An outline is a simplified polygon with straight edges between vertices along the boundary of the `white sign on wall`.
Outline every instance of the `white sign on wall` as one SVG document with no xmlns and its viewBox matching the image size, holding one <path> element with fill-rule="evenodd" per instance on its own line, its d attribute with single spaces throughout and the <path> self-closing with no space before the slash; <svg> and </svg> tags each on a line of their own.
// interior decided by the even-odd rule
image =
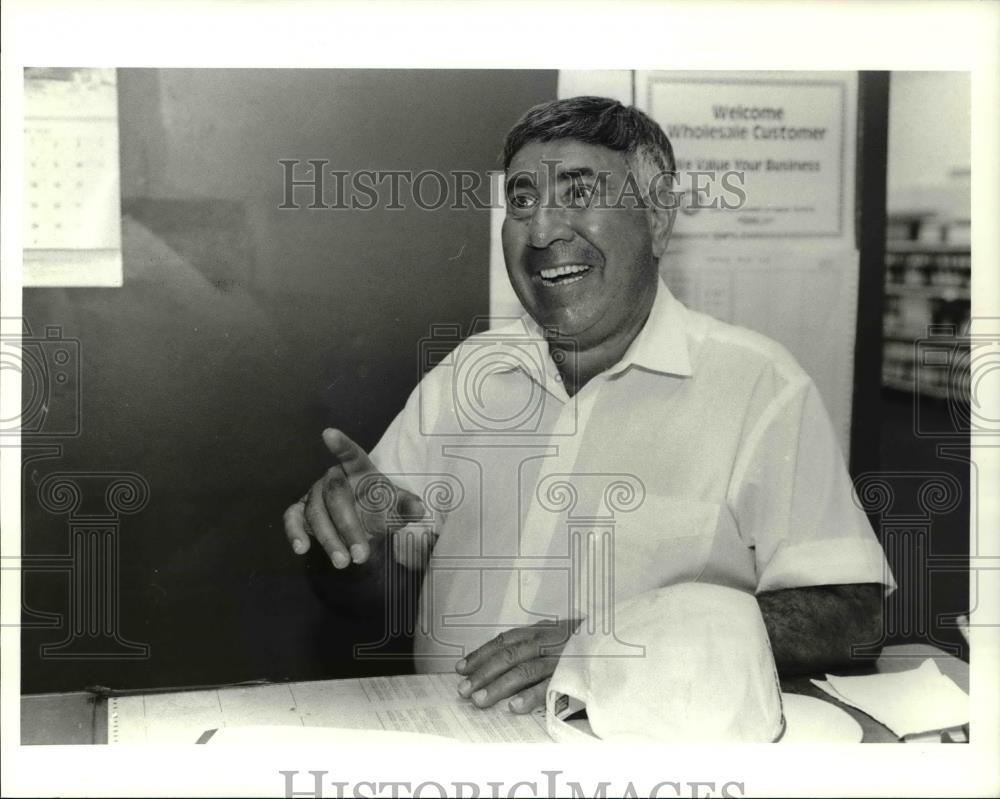
<svg viewBox="0 0 1000 799">
<path fill-rule="evenodd" d="M 798 238 L 842 237 L 849 231 L 848 196 L 854 185 L 848 180 L 847 125 L 851 116 L 849 81 L 836 73 L 823 77 L 763 73 L 726 75 L 698 72 L 649 72 L 636 74 L 636 103 L 663 127 L 674 147 L 682 187 L 687 191 L 682 210 L 684 217 L 676 232 L 677 237 Z"/>
</svg>

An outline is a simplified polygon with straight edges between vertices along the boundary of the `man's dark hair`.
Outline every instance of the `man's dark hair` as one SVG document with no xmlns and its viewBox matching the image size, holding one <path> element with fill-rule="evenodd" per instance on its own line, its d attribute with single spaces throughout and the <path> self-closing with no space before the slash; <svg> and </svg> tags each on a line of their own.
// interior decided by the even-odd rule
<svg viewBox="0 0 1000 799">
<path fill-rule="evenodd" d="M 667 136 L 657 123 L 637 108 L 625 105 L 614 99 L 592 96 L 581 96 L 539 104 L 529 109 L 505 137 L 503 151 L 504 170 L 507 171 L 514 156 L 522 147 L 531 142 L 546 142 L 561 139 L 571 139 L 608 148 L 623 153 L 637 171 L 651 173 L 646 175 L 647 182 L 657 173 L 675 173 L 675 163 L 672 146 Z"/>
</svg>

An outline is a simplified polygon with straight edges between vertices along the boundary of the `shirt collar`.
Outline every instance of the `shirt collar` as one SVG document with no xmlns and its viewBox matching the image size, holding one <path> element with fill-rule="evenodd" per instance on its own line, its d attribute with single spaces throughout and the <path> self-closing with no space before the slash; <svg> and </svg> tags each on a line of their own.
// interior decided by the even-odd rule
<svg viewBox="0 0 1000 799">
<path fill-rule="evenodd" d="M 687 309 L 674 297 L 661 277 L 657 282 L 657 290 L 651 310 L 646 322 L 619 362 L 608 370 L 608 374 L 618 374 L 633 366 L 661 373 L 684 377 L 689 377 L 692 373 L 688 343 L 685 327 Z"/>
<path fill-rule="evenodd" d="M 661 277 L 657 280 L 657 290 L 648 318 L 639 333 L 632 342 L 620 361 L 605 371 L 606 376 L 619 374 L 633 366 L 660 373 L 689 378 L 692 373 L 689 349 L 685 327 L 687 308 L 674 297 Z M 534 339 L 544 342 L 544 331 L 526 312 L 520 319 L 524 332 Z"/>
</svg>

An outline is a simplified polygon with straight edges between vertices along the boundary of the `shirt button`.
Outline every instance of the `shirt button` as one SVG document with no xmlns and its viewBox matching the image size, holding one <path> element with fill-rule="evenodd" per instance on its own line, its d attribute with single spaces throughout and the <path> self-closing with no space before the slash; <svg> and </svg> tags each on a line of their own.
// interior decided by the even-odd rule
<svg viewBox="0 0 1000 799">
<path fill-rule="evenodd" d="M 562 378 L 560 372 L 559 374 L 558 372 L 553 375 L 554 379 L 558 382 L 562 382 Z"/>
</svg>

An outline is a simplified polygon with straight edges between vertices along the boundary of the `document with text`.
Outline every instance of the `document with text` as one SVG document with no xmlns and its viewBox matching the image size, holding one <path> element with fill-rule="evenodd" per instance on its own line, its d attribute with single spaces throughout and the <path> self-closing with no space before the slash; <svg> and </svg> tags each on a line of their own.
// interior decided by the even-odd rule
<svg viewBox="0 0 1000 799">
<path fill-rule="evenodd" d="M 492 709 L 482 710 L 457 695 L 457 674 L 432 674 L 272 684 L 111 697 L 108 702 L 108 744 L 152 743 L 157 744 L 196 743 L 213 730 L 254 727 L 257 738 L 268 727 L 288 727 L 426 734 L 462 742 L 549 742 L 543 707 L 528 715 L 514 715 L 503 701 Z M 273 743 L 281 743 L 281 729 L 275 729 Z M 240 736 L 228 736 L 234 742 Z"/>
</svg>

